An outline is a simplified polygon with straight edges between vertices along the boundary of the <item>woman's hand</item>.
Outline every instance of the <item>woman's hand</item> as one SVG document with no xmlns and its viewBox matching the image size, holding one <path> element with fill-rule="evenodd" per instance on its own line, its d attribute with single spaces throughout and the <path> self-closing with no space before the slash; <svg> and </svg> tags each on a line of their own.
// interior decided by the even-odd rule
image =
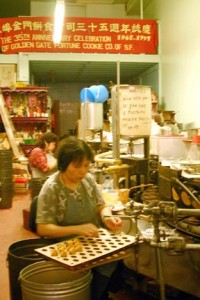
<svg viewBox="0 0 200 300">
<path fill-rule="evenodd" d="M 90 223 L 86 223 L 88 224 L 77 225 L 67 226 L 61 226 L 53 224 L 37 224 L 37 233 L 41 236 L 43 236 L 53 238 L 59 238 L 68 236 L 73 235 L 78 235 L 92 237 L 97 237 L 99 236 L 99 232 L 98 228 L 94 225 Z"/>
<path fill-rule="evenodd" d="M 122 227 L 122 220 L 118 217 L 111 216 L 109 217 L 105 217 L 104 216 L 103 221 L 107 228 L 114 232 L 118 232 L 121 231 Z"/>
<path fill-rule="evenodd" d="M 94 225 L 90 223 L 87 224 L 77 225 L 77 229 L 78 235 L 92 237 L 97 237 L 99 236 L 99 232 L 98 228 Z"/>
<path fill-rule="evenodd" d="M 105 226 L 109 229 L 114 232 L 118 232 L 121 231 L 122 227 L 122 221 L 120 217 L 112 216 L 112 212 L 110 207 L 106 206 L 103 206 L 99 207 L 101 218 Z"/>
</svg>

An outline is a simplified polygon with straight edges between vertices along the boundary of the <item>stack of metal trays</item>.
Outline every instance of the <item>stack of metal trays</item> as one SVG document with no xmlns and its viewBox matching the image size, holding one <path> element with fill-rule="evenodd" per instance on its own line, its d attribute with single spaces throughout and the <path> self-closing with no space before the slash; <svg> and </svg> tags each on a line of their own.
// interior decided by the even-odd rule
<svg viewBox="0 0 200 300">
<path fill-rule="evenodd" d="M 12 207 L 13 189 L 13 177 L 12 158 L 12 151 L 10 150 L 6 150 L 0 149 L 0 167 L 1 165 L 0 172 L 0 209 L 8 208 Z"/>
</svg>

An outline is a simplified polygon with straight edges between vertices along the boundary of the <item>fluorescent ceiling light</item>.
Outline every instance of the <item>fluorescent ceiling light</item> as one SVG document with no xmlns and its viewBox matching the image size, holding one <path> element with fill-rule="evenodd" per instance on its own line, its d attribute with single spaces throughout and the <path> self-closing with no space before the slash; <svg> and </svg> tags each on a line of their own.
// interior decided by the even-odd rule
<svg viewBox="0 0 200 300">
<path fill-rule="evenodd" d="M 113 0 L 94 0 L 96 1 L 92 0 L 78 0 L 75 2 L 82 4 L 115 4 Z M 124 1 L 120 1 L 120 3 L 122 2 Z"/>
<path fill-rule="evenodd" d="M 60 43 L 62 39 L 62 34 L 64 21 L 65 13 L 65 0 L 57 0 L 56 2 L 54 18 L 54 24 L 53 41 L 55 43 Z"/>
</svg>

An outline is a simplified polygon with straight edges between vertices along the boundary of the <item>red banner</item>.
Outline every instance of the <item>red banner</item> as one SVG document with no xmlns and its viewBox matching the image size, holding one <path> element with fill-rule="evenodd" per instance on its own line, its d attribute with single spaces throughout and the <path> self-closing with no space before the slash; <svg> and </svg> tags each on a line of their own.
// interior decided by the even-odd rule
<svg viewBox="0 0 200 300">
<path fill-rule="evenodd" d="M 155 20 L 138 20 L 122 19 L 88 18 L 80 18 L 74 17 L 66 18 L 63 30 L 63 35 L 61 43 L 55 45 L 52 40 L 54 19 L 50 17 L 20 17 L 16 18 L 8 18 L 0 19 L 0 47 L 3 54 L 10 54 L 22 52 L 34 52 L 87 53 L 105 53 L 138 54 L 157 54 L 157 44 L 158 40 L 157 35 L 157 24 Z"/>
</svg>

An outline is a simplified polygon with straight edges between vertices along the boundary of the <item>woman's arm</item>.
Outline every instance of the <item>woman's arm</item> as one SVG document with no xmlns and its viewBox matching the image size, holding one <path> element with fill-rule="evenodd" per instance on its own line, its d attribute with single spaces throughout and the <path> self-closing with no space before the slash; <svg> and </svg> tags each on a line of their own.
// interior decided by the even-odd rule
<svg viewBox="0 0 200 300">
<path fill-rule="evenodd" d="M 94 225 L 89 223 L 87 224 L 78 225 L 68 226 L 61 226 L 53 224 L 43 224 L 39 223 L 41 224 L 37 224 L 37 233 L 41 236 L 43 236 L 51 238 L 59 238 L 72 235 L 78 235 L 92 237 L 96 237 L 99 235 L 98 228 Z"/>
<path fill-rule="evenodd" d="M 48 165 L 49 171 L 52 171 L 56 169 L 57 167 L 57 159 L 54 158 L 51 162 L 48 162 Z"/>
<path fill-rule="evenodd" d="M 122 231 L 121 230 L 122 226 L 122 222 L 120 218 L 112 216 L 112 212 L 110 207 L 106 206 L 105 202 L 102 196 L 102 194 L 95 180 L 93 175 L 90 174 L 88 177 L 89 177 L 90 183 L 93 187 L 94 191 L 94 194 L 97 200 L 97 208 L 103 223 L 107 228 L 114 232 Z"/>
<path fill-rule="evenodd" d="M 29 158 L 30 166 L 36 168 L 40 170 L 41 172 L 46 173 L 53 170 L 57 168 L 57 159 L 54 158 L 53 157 L 51 162 L 48 162 L 47 155 L 44 151 L 45 150 L 38 148 L 36 148 L 32 150 Z"/>
<path fill-rule="evenodd" d="M 45 150 L 43 150 L 39 148 L 34 148 L 31 152 L 31 153 L 29 158 L 30 166 L 38 169 L 42 172 L 48 172 L 49 170 L 49 168 L 46 155 L 44 151 Z"/>
<path fill-rule="evenodd" d="M 122 226 L 122 222 L 120 218 L 121 217 L 112 216 L 112 213 L 111 208 L 104 205 L 100 206 L 99 205 L 99 210 L 102 221 L 107 228 L 114 232 L 118 232 L 121 231 Z"/>
</svg>

